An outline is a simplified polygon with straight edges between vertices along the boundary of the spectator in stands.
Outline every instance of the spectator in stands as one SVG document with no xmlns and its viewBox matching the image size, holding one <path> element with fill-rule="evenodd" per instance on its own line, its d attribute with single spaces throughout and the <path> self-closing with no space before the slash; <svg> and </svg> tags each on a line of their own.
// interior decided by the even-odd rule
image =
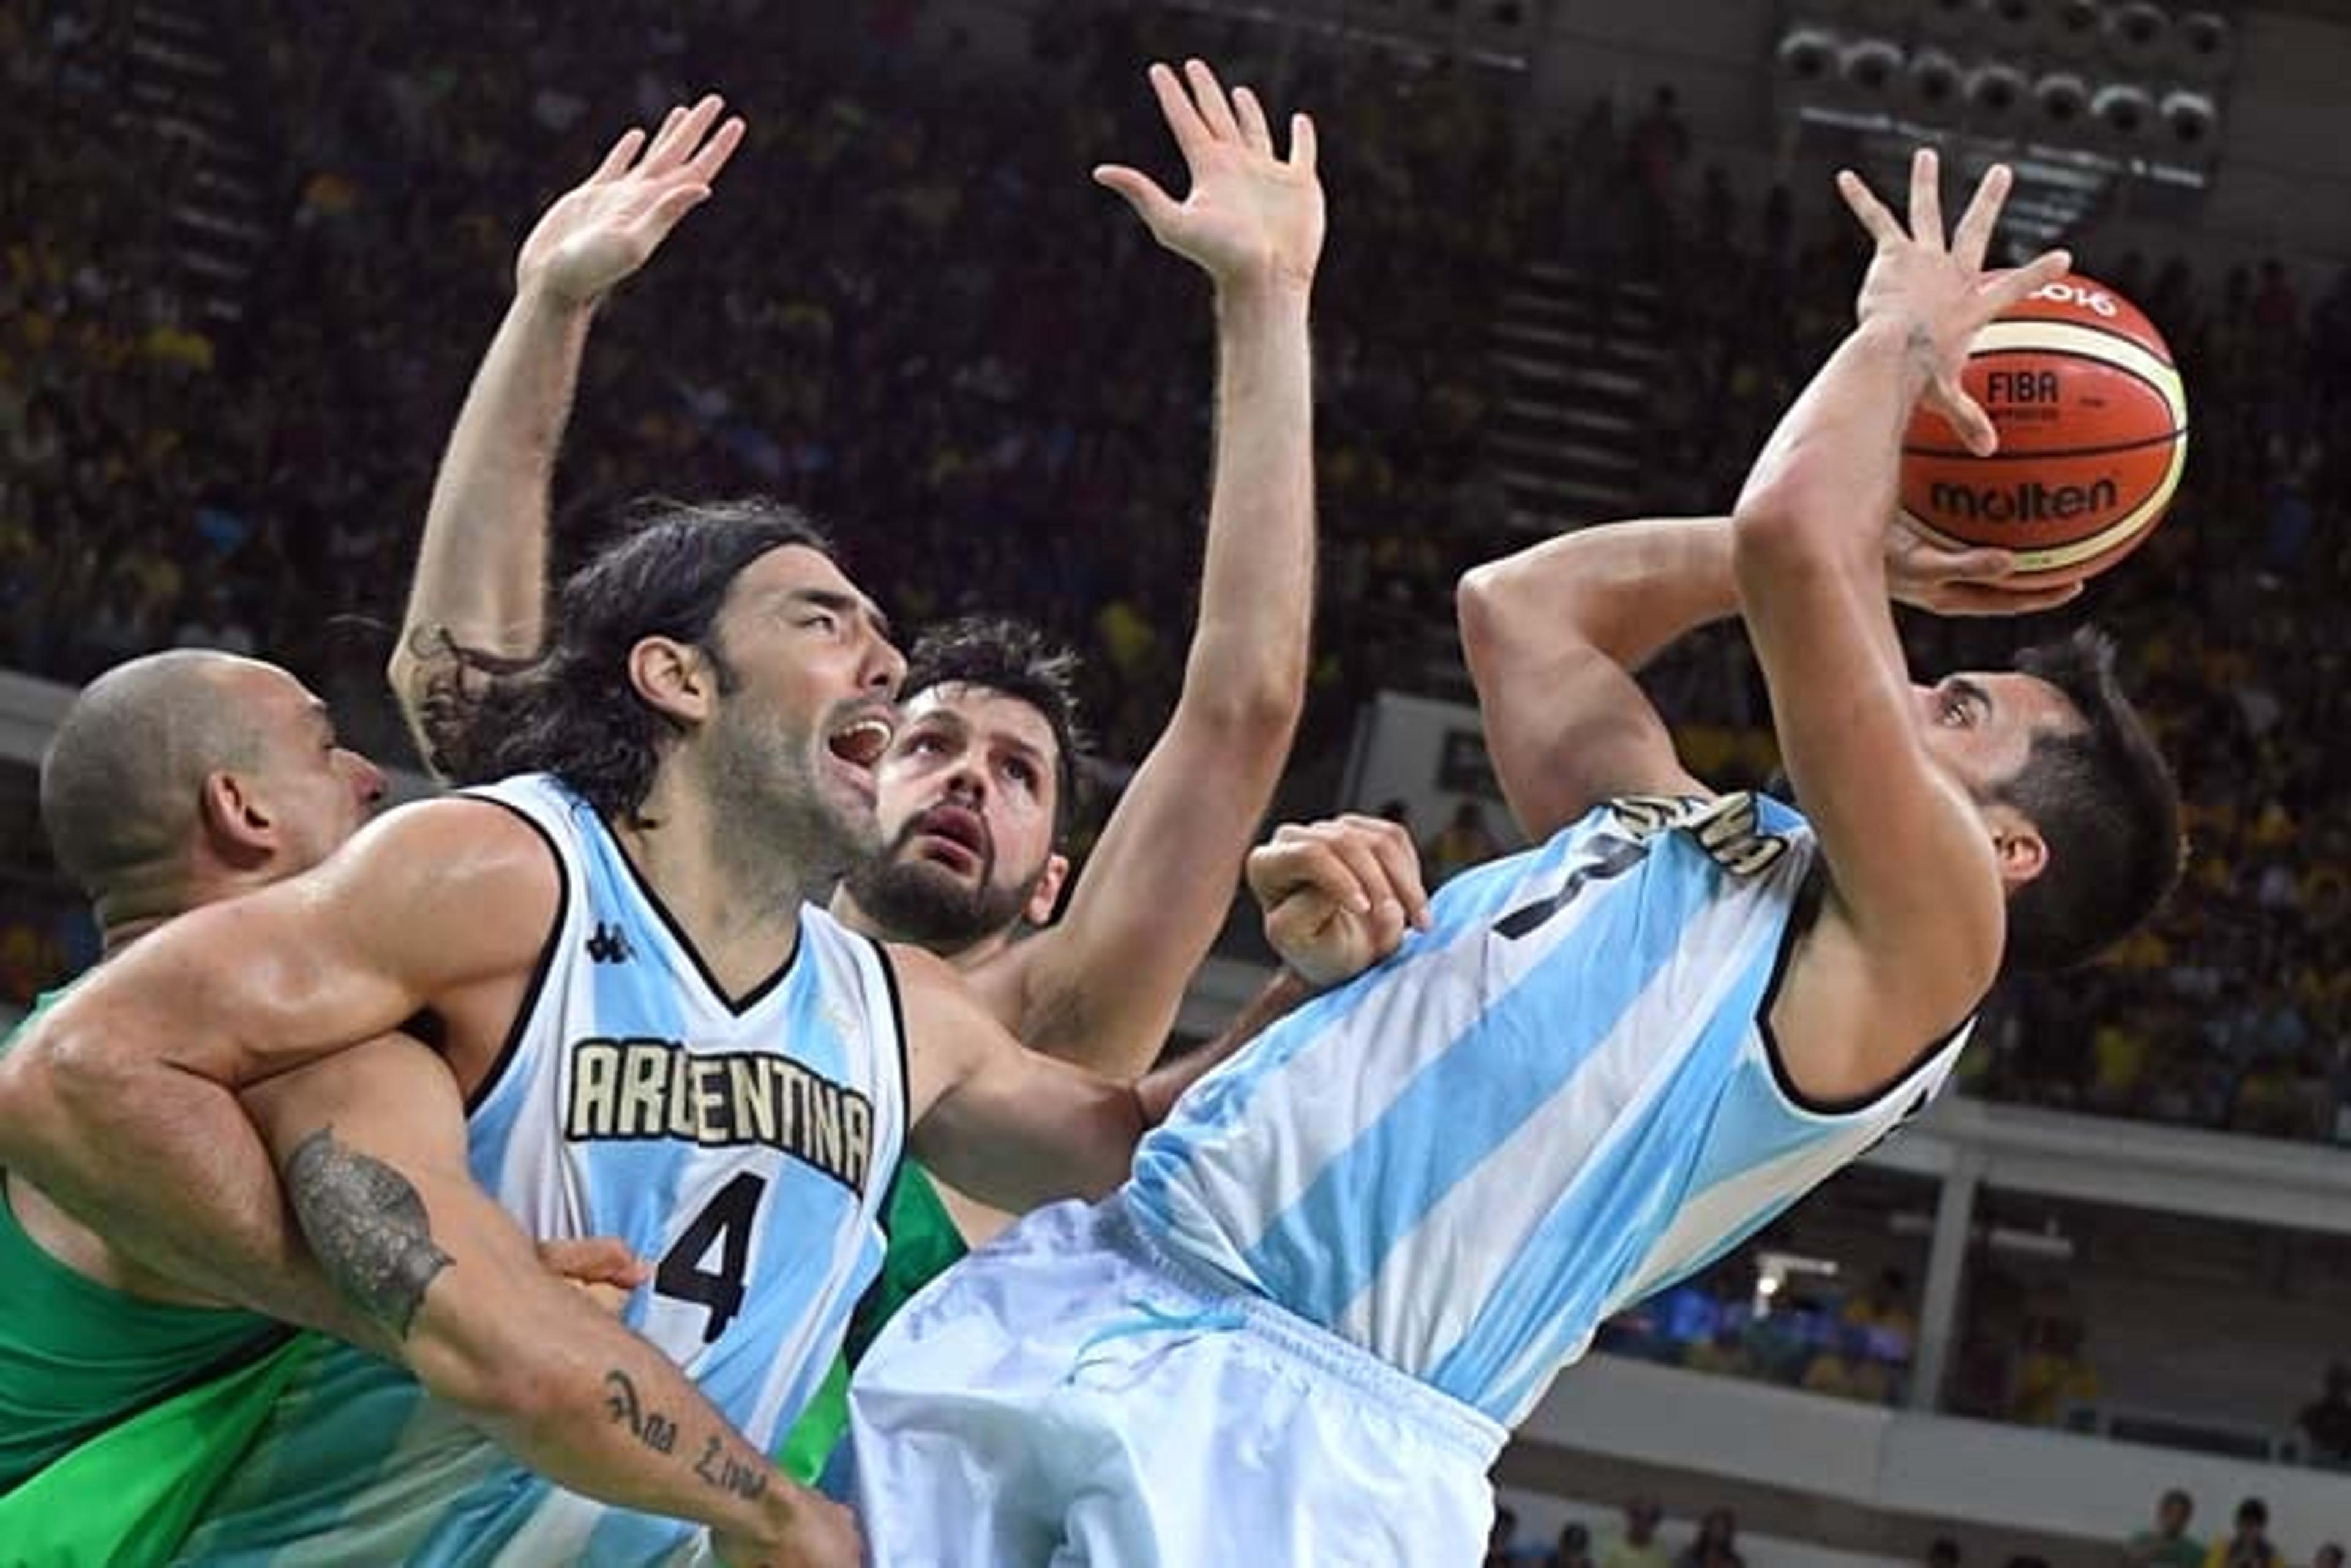
<svg viewBox="0 0 2351 1568">
<path fill-rule="evenodd" d="M 1957 1542 L 1948 1537 L 1937 1537 L 1929 1545 L 1926 1557 L 1926 1568 L 1959 1568 L 1962 1554 Z"/>
<path fill-rule="evenodd" d="M 1735 1546 L 1736 1521 L 1732 1509 L 1719 1505 L 1706 1512 L 1698 1533 L 1676 1560 L 1676 1568 L 1744 1568 L 1744 1560 Z"/>
<path fill-rule="evenodd" d="M 2186 1490 L 2175 1487 L 2163 1493 L 2158 1502 L 2154 1528 L 2133 1535 L 2124 1549 L 2125 1568 L 2201 1568 L 2206 1550 L 2205 1543 L 2186 1532 L 2193 1513 L 2193 1500 Z"/>
<path fill-rule="evenodd" d="M 1681 1364 L 1689 1369 L 1715 1375 L 1748 1376 L 1755 1370 L 1745 1343 L 1748 1322 L 1743 1314 L 1735 1317 L 1727 1313 L 1718 1319 L 1712 1336 L 1691 1343 L 1682 1351 Z"/>
<path fill-rule="evenodd" d="M 1833 1327 L 1831 1343 L 1817 1353 L 1805 1367 L 1800 1385 L 1805 1391 L 1843 1398 L 1885 1404 L 1892 1396 L 1892 1381 L 1886 1364 L 1873 1355 L 1869 1330 L 1846 1324 Z"/>
<path fill-rule="evenodd" d="M 2345 1557 L 2345 1548 L 2339 1543 L 2331 1542 L 2321 1545 L 2314 1554 L 2310 1568 L 2344 1568 Z"/>
<path fill-rule="evenodd" d="M 2236 1511 L 2232 1534 L 2212 1542 L 2204 1559 L 2204 1568 L 2285 1568 L 2283 1555 L 2265 1534 L 2269 1516 L 2265 1502 L 2256 1496 L 2242 1500 Z"/>
<path fill-rule="evenodd" d="M 2086 1330 L 2077 1318 L 2041 1317 L 2031 1322 L 2032 1339 L 2017 1370 L 2010 1413 L 2013 1419 L 2032 1425 L 2053 1426 L 2063 1423 L 2074 1407 L 2095 1402 L 2101 1391 L 2097 1375 L 2082 1353 Z"/>
<path fill-rule="evenodd" d="M 1902 1270 L 1889 1266 L 1881 1270 L 1869 1287 L 1846 1301 L 1840 1315 L 1843 1324 L 1867 1331 L 1872 1355 L 1896 1366 L 1909 1361 L 1916 1334 L 1916 1320 L 1910 1309 L 1907 1277 Z"/>
<path fill-rule="evenodd" d="M 2323 1396 L 2302 1410 L 2296 1422 L 2309 1443 L 2313 1458 L 2336 1463 L 2351 1460 L 2351 1367 L 2339 1363 L 2330 1365 L 2325 1376 Z"/>
<path fill-rule="evenodd" d="M 1661 1516 L 1661 1507 L 1654 1499 L 1637 1495 L 1626 1503 L 1623 1533 L 1604 1549 L 1598 1560 L 1597 1568 L 1672 1568 L 1672 1560 L 1655 1533 Z"/>
<path fill-rule="evenodd" d="M 1520 1521 L 1516 1511 L 1505 1506 L 1498 1506 L 1489 1534 L 1482 1568 L 1531 1568 L 1548 1560 L 1540 1543 L 1522 1542 L 1518 1539 Z"/>
<path fill-rule="evenodd" d="M 1432 888 L 1463 870 L 1497 856 L 1501 848 L 1489 828 L 1481 802 L 1467 798 L 1458 803 L 1452 820 L 1429 841 L 1423 850 L 1424 872 Z"/>
<path fill-rule="evenodd" d="M 1580 1522 L 1571 1521 L 1561 1527 L 1550 1561 L 1551 1568 L 1593 1568 L 1588 1528 Z"/>
</svg>

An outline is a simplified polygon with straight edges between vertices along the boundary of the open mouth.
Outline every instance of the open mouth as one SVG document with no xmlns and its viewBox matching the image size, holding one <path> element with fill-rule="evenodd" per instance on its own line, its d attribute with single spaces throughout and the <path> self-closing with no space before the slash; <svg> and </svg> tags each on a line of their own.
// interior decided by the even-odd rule
<svg viewBox="0 0 2351 1568">
<path fill-rule="evenodd" d="M 944 804 L 932 808 L 915 821 L 914 831 L 917 852 L 959 872 L 973 872 L 984 865 L 989 847 L 987 828 L 977 813 L 961 806 Z"/>
<path fill-rule="evenodd" d="M 895 731 L 888 717 L 870 713 L 832 732 L 826 739 L 831 755 L 869 774 L 886 750 Z"/>
</svg>

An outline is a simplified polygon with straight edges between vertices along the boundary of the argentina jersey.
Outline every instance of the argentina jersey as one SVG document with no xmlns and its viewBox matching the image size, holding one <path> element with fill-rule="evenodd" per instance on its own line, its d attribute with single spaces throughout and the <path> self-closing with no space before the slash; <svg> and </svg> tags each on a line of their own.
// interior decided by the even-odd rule
<svg viewBox="0 0 2351 1568">
<path fill-rule="evenodd" d="M 1962 1030 L 1866 1105 L 1808 1104 L 1780 1073 L 1766 1019 L 1779 975 L 1816 898 L 1817 840 L 1799 814 L 1769 797 L 1628 798 L 1602 805 L 1537 848 L 1462 873 L 1432 899 L 1432 922 L 1387 962 L 1299 1009 L 1196 1085 L 1139 1149 L 1124 1202 L 1164 1244 L 1216 1269 L 1506 1425 L 1516 1423 L 1610 1313 L 1712 1260 L 1879 1138 L 1940 1085 L 1964 1039 Z"/>
<path fill-rule="evenodd" d="M 904 1126 L 904 1051 L 894 984 L 879 946 L 805 908 L 791 962 L 750 996 L 732 1001 L 721 992 L 593 810 L 549 777 L 525 776 L 473 792 L 517 812 L 544 836 L 563 871 L 562 915 L 502 1058 L 469 1103 L 469 1157 L 473 1176 L 538 1239 L 615 1236 L 654 1267 L 652 1281 L 631 1295 L 623 1320 L 675 1361 L 740 1430 L 764 1449 L 818 1388 L 883 1252 L 880 1207 L 901 1153 Z M 638 1564 L 678 1561 L 697 1547 L 693 1525 L 604 1506 L 528 1472 L 401 1371 L 336 1343 L 311 1361 L 185 1547 L 183 1561 L 212 1563 Z"/>
</svg>

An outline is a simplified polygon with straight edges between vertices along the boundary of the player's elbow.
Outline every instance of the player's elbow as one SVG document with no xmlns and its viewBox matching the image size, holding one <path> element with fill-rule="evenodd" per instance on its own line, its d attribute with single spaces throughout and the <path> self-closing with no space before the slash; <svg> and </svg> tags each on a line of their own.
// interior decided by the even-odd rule
<svg viewBox="0 0 2351 1568">
<path fill-rule="evenodd" d="M 1467 571 L 1458 581 L 1455 596 L 1457 623 L 1466 665 L 1481 696 L 1508 663 L 1509 652 L 1517 637 L 1517 616 L 1511 591 L 1509 561 L 1488 562 Z"/>
<path fill-rule="evenodd" d="M 412 636 L 404 635 L 398 639 L 385 667 L 385 680 L 402 715 L 413 716 L 420 710 L 427 682 L 427 665 L 413 649 Z"/>
<path fill-rule="evenodd" d="M 1455 601 L 1457 625 L 1465 651 L 1473 654 L 1478 650 L 1490 645 L 1496 635 L 1500 614 L 1497 577 L 1499 563 L 1488 562 L 1469 570 L 1462 575 L 1456 585 Z"/>
<path fill-rule="evenodd" d="M 1742 585 L 1755 570 L 1826 565 L 1842 568 L 1882 559 L 1886 516 L 1883 512 L 1864 520 L 1856 507 L 1875 505 L 1855 491 L 1853 475 L 1842 455 L 1823 444 L 1798 446 L 1767 469 L 1750 476 L 1732 512 L 1733 561 Z"/>
<path fill-rule="evenodd" d="M 1219 746 L 1228 752 L 1272 747 L 1285 751 L 1303 711 L 1306 673 L 1302 644 L 1294 657 L 1270 651 L 1240 660 L 1196 666 L 1187 675 L 1183 700 L 1184 715 L 1214 734 Z"/>
</svg>

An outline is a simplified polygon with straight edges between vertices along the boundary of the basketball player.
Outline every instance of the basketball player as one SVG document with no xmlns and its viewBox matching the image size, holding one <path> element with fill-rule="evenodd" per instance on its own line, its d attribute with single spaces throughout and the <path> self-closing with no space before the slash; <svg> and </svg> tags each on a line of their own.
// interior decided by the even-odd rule
<svg viewBox="0 0 2351 1568">
<path fill-rule="evenodd" d="M 2003 274 L 1981 267 L 2009 174 L 1994 171 L 1946 245 L 1931 153 L 1918 157 L 1908 233 L 1848 175 L 1844 191 L 1877 243 L 1854 331 L 1781 422 L 1727 527 L 1632 525 L 1563 539 L 1472 574 L 1462 590 L 1464 631 L 1497 768 L 1535 849 L 1461 875 L 1435 897 L 1436 926 L 1377 969 L 1307 1004 L 1200 1084 L 1144 1144 L 1119 1195 L 1036 1213 L 951 1271 L 887 1328 L 852 1385 L 860 1500 L 879 1563 L 1474 1562 L 1492 1508 L 1484 1473 L 1505 1436 L 1608 1313 L 1704 1265 L 1921 1106 L 1944 1081 L 1982 995 L 2001 969 L 2081 960 L 2156 904 L 2177 869 L 2177 794 L 2094 641 L 2040 652 L 2013 671 L 1910 685 L 1888 610 L 1887 539 L 1903 424 L 1921 394 L 1988 435 L 1957 383 L 1968 342 L 1986 319 L 2064 267 L 2059 255 Z M 1737 611 L 1757 647 L 1800 810 L 1752 795 L 1716 796 L 1687 773 L 1629 671 L 1688 626 Z"/>
<path fill-rule="evenodd" d="M 112 1248 L 26 1181 L 0 1170 L 0 1271 L 12 1284 L 0 1297 L 0 1539 L 29 1561 L 161 1562 L 308 1350 L 284 1324 L 198 1295 Z M 384 780 L 370 761 L 339 744 L 324 706 L 287 672 L 265 662 L 203 651 L 177 650 L 133 660 L 94 680 L 62 716 L 42 763 L 43 816 L 57 862 L 88 892 L 108 957 L 176 915 L 300 873 L 347 840 L 381 800 Z M 634 1283 L 625 1248 L 566 1242 L 547 1260 L 583 1280 Z M 249 1091 L 245 1104 L 266 1131 L 277 1116 L 299 1116 L 319 1069 L 288 1074 Z M 347 1335 L 368 1336 L 371 1327 L 331 1290 L 319 1291 L 314 1315 Z M 378 1041 L 355 1057 L 395 1049 Z"/>
<path fill-rule="evenodd" d="M 0 1065 L 0 1157 L 120 1242 L 228 1299 L 272 1309 L 286 1259 L 275 1207 L 249 1207 L 269 1161 L 230 1092 L 337 1052 L 422 1013 L 434 1021 L 453 1083 L 442 1105 L 407 1103 L 360 1138 L 335 1113 L 280 1146 L 286 1188 L 321 1264 L 414 1375 L 340 1348 L 317 1356 L 189 1544 L 189 1554 L 328 1562 L 433 1556 L 643 1562 L 683 1544 L 699 1521 L 728 1561 L 854 1561 L 849 1517 L 774 1473 L 758 1449 L 820 1378 L 882 1246 L 874 1218 L 904 1137 L 977 1195 L 1013 1208 L 1114 1186 L 1142 1131 L 1207 1062 L 1191 1059 L 1130 1086 L 1019 1050 L 935 957 L 853 936 L 803 901 L 877 845 L 871 768 L 893 737 L 889 691 L 903 666 L 874 612 L 791 513 L 746 507 L 671 509 L 604 551 L 567 585 L 546 653 L 484 695 L 475 733 L 499 737 L 505 783 L 386 815 L 309 874 L 184 917 L 144 938 L 51 1010 Z M 475 1183 L 540 1237 L 611 1234 L 656 1264 L 652 1290 L 631 1301 L 630 1327 L 557 1322 L 517 1284 L 517 1229 Z M 480 1436 L 483 1426 L 530 1467 L 619 1510 L 527 1475 Z M 355 1118 L 385 1098 L 360 1083 L 345 1101 Z"/>
<path fill-rule="evenodd" d="M 834 893 L 831 912 L 852 929 L 926 946 L 956 967 L 987 1011 L 1029 1046 L 1123 1078 L 1144 1070 L 1164 1045 L 1187 981 L 1220 928 L 1243 855 L 1270 800 L 1302 703 L 1312 588 L 1311 405 L 1307 308 L 1324 225 L 1311 121 L 1296 116 L 1289 157 L 1277 157 L 1263 110 L 1247 88 L 1227 92 L 1204 63 L 1148 73 L 1193 184 L 1180 205 L 1139 172 L 1110 165 L 1095 178 L 1127 199 L 1161 244 L 1199 265 L 1214 284 L 1217 340 L 1217 451 L 1197 628 L 1176 712 L 1113 812 L 1060 920 L 1049 925 L 1071 870 L 1063 849 L 1078 810 L 1079 739 L 1071 658 L 1018 623 L 976 618 L 938 629 L 916 643 L 904 691 L 908 721 L 876 771 L 884 849 Z M 485 358 L 450 440 L 428 514 L 413 598 L 389 675 L 426 754 L 461 783 L 486 778 L 466 736 L 435 718 L 432 688 L 465 676 L 450 656 L 459 648 L 518 658 L 539 645 L 551 477 L 593 312 L 711 190 L 744 133 L 714 96 L 675 111 L 650 143 L 632 131 L 589 180 L 553 204 L 520 246 L 515 301 Z M 854 1349 L 904 1297 L 1006 1218 L 908 1166 L 892 1197 L 885 1275 L 851 1343 Z M 813 1477 L 846 1423 L 837 1380 L 791 1439 L 795 1473 Z M 1405 919 L 1426 915 L 1415 877 Z M 1398 831 L 1391 860 L 1412 862 Z"/>
<path fill-rule="evenodd" d="M 1134 169 L 1104 165 L 1094 177 L 1126 198 L 1162 245 L 1195 262 L 1213 281 L 1218 341 L 1217 439 L 1198 625 L 1176 710 L 1103 831 L 1064 918 L 1028 941 L 1014 938 L 1050 919 L 1071 868 L 1060 847 L 1078 804 L 1078 727 L 1070 660 L 1033 632 L 1001 622 L 959 622 L 918 646 L 905 693 L 908 720 L 876 771 L 885 852 L 849 879 L 831 907 L 852 928 L 927 946 L 956 966 L 986 1009 L 1030 1046 L 1123 1076 L 1145 1068 L 1165 1040 L 1186 983 L 1228 913 L 1230 889 L 1277 781 L 1303 699 L 1313 573 L 1311 378 L 1306 312 L 1324 226 L 1311 121 L 1295 116 L 1290 157 L 1277 156 L 1262 107 L 1246 87 L 1228 92 L 1198 60 L 1177 72 L 1155 64 L 1148 77 L 1193 182 L 1182 204 Z M 517 261 L 517 295 L 484 361 L 451 436 L 428 515 L 413 598 L 389 675 L 424 750 L 461 783 L 482 777 L 469 737 L 433 719 L 434 685 L 466 678 L 458 650 L 522 658 L 539 646 L 551 476 L 593 312 L 710 191 L 745 132 L 716 96 L 674 111 L 652 142 L 632 131 L 588 181 L 556 202 L 525 240 Z M 957 1204 L 975 1234 L 1001 1222 Z"/>
</svg>

